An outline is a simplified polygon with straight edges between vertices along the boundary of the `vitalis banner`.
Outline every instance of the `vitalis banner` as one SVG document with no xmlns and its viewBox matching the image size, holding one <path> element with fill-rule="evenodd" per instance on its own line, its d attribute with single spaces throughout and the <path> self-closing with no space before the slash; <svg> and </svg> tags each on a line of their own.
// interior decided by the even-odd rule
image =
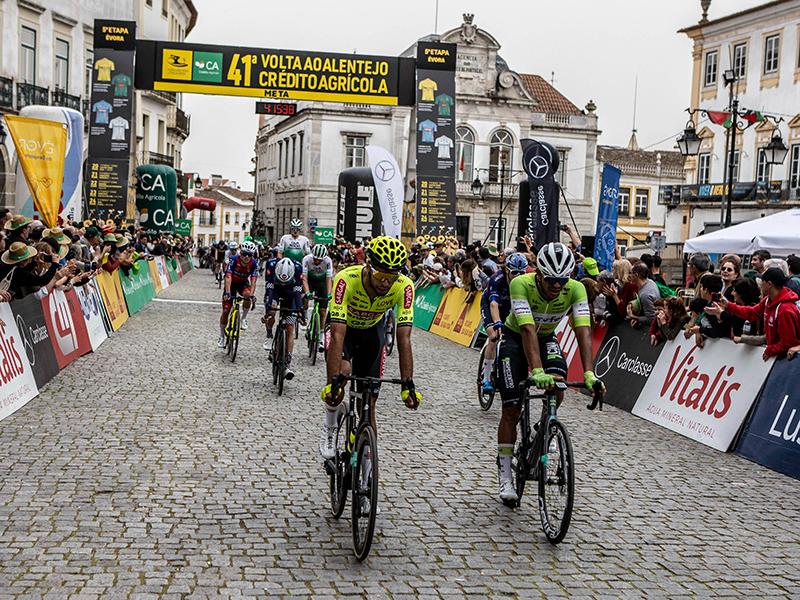
<svg viewBox="0 0 800 600">
<path fill-rule="evenodd" d="M 521 139 L 523 153 L 523 166 L 528 176 L 527 181 L 523 181 L 519 187 L 518 236 L 529 235 L 533 243 L 534 252 L 546 244 L 558 240 L 558 188 L 554 175 L 559 165 L 558 151 L 549 143 L 528 139 Z"/>
<path fill-rule="evenodd" d="M 15 412 L 38 394 L 38 390 L 32 370 L 28 361 L 25 357 L 25 351 L 16 324 L 16 320 L 8 303 L 0 303 L 0 353 L 2 357 L 0 364 L 0 420 Z"/>
</svg>

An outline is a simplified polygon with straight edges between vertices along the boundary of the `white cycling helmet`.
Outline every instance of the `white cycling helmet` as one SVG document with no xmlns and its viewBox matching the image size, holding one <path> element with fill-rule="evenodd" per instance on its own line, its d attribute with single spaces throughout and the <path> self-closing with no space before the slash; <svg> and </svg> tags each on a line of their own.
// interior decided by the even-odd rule
<svg viewBox="0 0 800 600">
<path fill-rule="evenodd" d="M 291 258 L 283 258 L 276 264 L 275 271 L 275 278 L 282 284 L 288 284 L 295 276 L 295 265 Z"/>
<path fill-rule="evenodd" d="M 256 245 L 251 241 L 246 241 L 242 243 L 240 250 L 242 252 L 240 253 L 253 255 L 256 253 L 257 249 Z"/>
<path fill-rule="evenodd" d="M 238 243 L 234 241 L 231 241 L 229 244 L 229 249 L 233 251 L 238 249 Z"/>
<path fill-rule="evenodd" d="M 559 242 L 552 242 L 542 247 L 539 251 L 537 257 L 537 267 L 539 272 L 545 277 L 566 278 L 570 277 L 575 267 L 575 261 L 572 253 L 568 247 Z"/>
<path fill-rule="evenodd" d="M 313 249 L 313 254 L 314 258 L 320 259 L 324 259 L 328 254 L 325 245 L 320 243 L 315 245 Z"/>
<path fill-rule="evenodd" d="M 292 219 L 290 223 L 290 228 L 302 228 L 303 224 L 301 220 L 299 219 Z"/>
</svg>

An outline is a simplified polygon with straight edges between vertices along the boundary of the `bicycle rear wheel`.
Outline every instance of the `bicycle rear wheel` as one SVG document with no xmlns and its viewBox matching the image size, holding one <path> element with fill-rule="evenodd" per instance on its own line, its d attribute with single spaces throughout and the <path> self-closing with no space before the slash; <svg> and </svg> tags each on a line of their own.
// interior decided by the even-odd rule
<svg viewBox="0 0 800 600">
<path fill-rule="evenodd" d="M 288 334 L 287 330 L 284 326 L 280 332 L 280 352 L 276 355 L 278 366 L 278 396 L 282 395 L 284 386 L 285 374 L 288 350 Z"/>
<path fill-rule="evenodd" d="M 483 366 L 486 350 L 486 346 L 484 346 L 481 351 L 479 358 L 478 365 L 477 390 L 479 403 L 482 410 L 487 411 L 491 408 L 494 397 L 494 391 L 490 392 L 485 392 L 483 388 L 484 379 L 483 376 Z"/>
<path fill-rule="evenodd" d="M 238 349 L 239 338 L 240 336 L 241 318 L 239 310 L 236 310 L 234 321 L 232 325 L 231 346 L 230 356 L 231 358 L 231 362 L 235 361 Z"/>
<path fill-rule="evenodd" d="M 395 319 L 393 313 L 390 313 L 387 319 L 386 328 L 385 330 L 387 334 L 391 334 L 390 339 L 385 345 L 386 349 L 386 355 L 389 356 L 392 352 L 395 344 L 396 330 L 395 323 Z"/>
<path fill-rule="evenodd" d="M 352 479 L 353 483 L 351 507 L 352 515 L 353 546 L 355 555 L 359 561 L 363 561 L 369 553 L 374 533 L 377 512 L 378 492 L 378 461 L 376 435 L 371 425 L 367 424 L 360 429 L 357 435 L 354 448 L 356 458 Z"/>
<path fill-rule="evenodd" d="M 547 460 L 542 462 L 542 467 L 539 479 L 539 501 L 541 521 L 546 537 L 550 543 L 556 544 L 563 540 L 567 532 L 571 519 L 574 497 L 574 473 L 573 450 L 567 430 L 561 422 L 554 420 L 550 424 L 546 440 Z"/>
<path fill-rule="evenodd" d="M 336 456 L 330 461 L 333 471 L 330 475 L 331 508 L 333 516 L 338 519 L 343 513 L 346 503 L 350 477 L 349 467 L 350 453 L 347 449 L 348 432 L 346 416 L 344 405 L 340 404 L 340 409 L 337 420 L 336 449 Z"/>
</svg>

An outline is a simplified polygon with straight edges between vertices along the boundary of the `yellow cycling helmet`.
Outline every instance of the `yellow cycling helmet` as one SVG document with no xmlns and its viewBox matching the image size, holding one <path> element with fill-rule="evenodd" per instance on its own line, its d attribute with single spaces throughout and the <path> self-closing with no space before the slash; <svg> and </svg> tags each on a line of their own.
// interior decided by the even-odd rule
<svg viewBox="0 0 800 600">
<path fill-rule="evenodd" d="M 408 257 L 408 253 L 402 243 L 397 239 L 386 236 L 380 236 L 371 240 L 366 250 L 367 258 L 369 259 L 372 266 L 391 271 L 399 271 L 404 265 Z"/>
</svg>

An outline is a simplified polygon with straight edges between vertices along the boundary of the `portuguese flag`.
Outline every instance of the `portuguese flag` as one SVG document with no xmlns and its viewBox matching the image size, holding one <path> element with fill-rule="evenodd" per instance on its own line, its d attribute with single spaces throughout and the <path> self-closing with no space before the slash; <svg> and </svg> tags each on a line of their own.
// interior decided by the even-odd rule
<svg viewBox="0 0 800 600">
<path fill-rule="evenodd" d="M 706 111 L 710 120 L 715 124 L 724 126 L 726 128 L 730 128 L 732 121 L 732 113 L 730 112 Z"/>
</svg>

